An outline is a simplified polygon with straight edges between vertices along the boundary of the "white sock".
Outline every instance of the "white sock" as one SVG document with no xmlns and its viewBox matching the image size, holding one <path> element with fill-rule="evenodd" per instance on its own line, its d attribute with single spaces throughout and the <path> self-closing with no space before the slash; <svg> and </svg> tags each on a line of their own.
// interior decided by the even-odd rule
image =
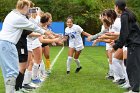
<svg viewBox="0 0 140 93">
<path fill-rule="evenodd" d="M 31 81 L 32 75 L 32 71 L 30 71 L 27 69 L 26 68 L 24 79 L 23 84 L 29 84 Z"/>
<path fill-rule="evenodd" d="M 70 66 L 72 61 L 72 57 L 68 56 L 67 63 L 67 71 L 70 71 Z"/>
<path fill-rule="evenodd" d="M 114 58 L 112 60 L 113 71 L 116 76 L 117 77 L 121 79 L 122 79 L 126 78 L 124 76 L 123 70 L 120 64 L 122 60 L 121 60 Z"/>
<path fill-rule="evenodd" d="M 79 59 L 74 59 L 75 63 L 76 61 L 77 67 L 78 69 L 80 67 L 80 63 Z"/>
<path fill-rule="evenodd" d="M 126 70 L 126 68 L 123 62 L 122 65 L 121 64 L 123 71 L 124 74 L 126 81 L 130 82 L 129 81 L 128 76 Z"/>
<path fill-rule="evenodd" d="M 113 70 L 112 64 L 109 63 L 109 76 L 113 76 L 114 75 Z"/>
<path fill-rule="evenodd" d="M 39 69 L 42 74 L 45 75 L 46 73 L 45 65 L 43 59 L 41 60 L 43 61 L 41 61 Z"/>
<path fill-rule="evenodd" d="M 6 79 L 5 84 L 6 93 L 14 93 L 15 91 L 16 78 L 14 77 L 10 77 Z"/>
<path fill-rule="evenodd" d="M 33 64 L 32 73 L 32 78 L 33 80 L 38 78 L 39 65 L 40 64 L 35 63 Z"/>
</svg>

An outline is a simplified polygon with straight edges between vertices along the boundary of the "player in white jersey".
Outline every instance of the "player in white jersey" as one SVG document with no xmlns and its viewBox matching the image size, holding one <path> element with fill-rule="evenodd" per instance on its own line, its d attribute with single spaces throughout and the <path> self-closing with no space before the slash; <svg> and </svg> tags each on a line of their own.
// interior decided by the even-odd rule
<svg viewBox="0 0 140 93">
<path fill-rule="evenodd" d="M 79 59 L 78 59 L 83 48 L 84 48 L 83 41 L 81 35 L 82 34 L 86 36 L 90 36 L 90 34 L 87 34 L 89 33 L 83 31 L 83 30 L 79 25 L 73 24 L 73 19 L 72 17 L 68 17 L 66 22 L 67 26 L 65 30 L 65 35 L 69 37 L 69 49 L 68 53 L 67 66 L 67 74 L 71 73 L 70 72 L 70 66 L 72 59 L 72 57 L 74 57 L 74 61 L 75 61 L 77 65 L 77 69 L 76 69 L 75 73 L 78 73 L 82 67 L 81 68 L 80 61 Z"/>
<path fill-rule="evenodd" d="M 93 41 L 93 45 L 92 43 L 93 47 L 98 41 L 97 39 L 99 39 L 97 38 L 104 34 L 108 32 L 109 32 L 109 30 L 105 28 L 108 24 L 106 22 L 108 21 L 104 19 L 105 16 L 106 18 L 105 13 L 107 10 L 104 10 L 100 15 L 100 17 L 99 18 L 102 23 L 103 24 L 101 28 L 101 32 L 98 33 L 87 38 L 88 41 Z M 112 67 L 111 63 L 112 65 L 112 58 L 111 47 L 108 42 L 107 44 L 106 42 L 106 52 L 107 58 L 109 65 L 109 70 L 106 77 L 108 79 L 114 79 Z"/>
</svg>

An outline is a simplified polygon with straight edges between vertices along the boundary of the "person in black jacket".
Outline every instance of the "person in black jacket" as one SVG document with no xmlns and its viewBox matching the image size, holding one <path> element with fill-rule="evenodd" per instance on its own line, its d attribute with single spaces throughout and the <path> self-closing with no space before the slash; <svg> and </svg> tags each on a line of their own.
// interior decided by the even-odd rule
<svg viewBox="0 0 140 93">
<path fill-rule="evenodd" d="M 125 44 L 126 47 L 128 47 L 128 51 L 127 56 L 128 56 L 126 64 L 126 68 L 129 80 L 132 90 L 126 93 L 137 93 L 139 92 L 140 82 L 140 55 L 139 57 L 140 53 L 140 31 L 139 26 L 136 19 L 135 15 L 131 11 L 126 8 L 126 2 L 123 0 L 118 0 L 116 1 L 115 2 L 115 8 L 116 12 L 120 13 L 121 15 L 121 27 L 120 36 L 118 40 L 117 40 L 113 46 L 113 48 L 112 52 L 118 49 L 118 48 L 122 48 Z"/>
</svg>

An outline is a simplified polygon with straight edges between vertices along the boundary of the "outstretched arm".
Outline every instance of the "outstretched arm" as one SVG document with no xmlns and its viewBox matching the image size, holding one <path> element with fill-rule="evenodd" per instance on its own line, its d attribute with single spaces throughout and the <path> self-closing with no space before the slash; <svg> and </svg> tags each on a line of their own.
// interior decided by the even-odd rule
<svg viewBox="0 0 140 93">
<path fill-rule="evenodd" d="M 83 30 L 82 35 L 89 37 L 87 36 L 91 36 L 92 35 L 88 33 L 84 31 Z"/>
</svg>

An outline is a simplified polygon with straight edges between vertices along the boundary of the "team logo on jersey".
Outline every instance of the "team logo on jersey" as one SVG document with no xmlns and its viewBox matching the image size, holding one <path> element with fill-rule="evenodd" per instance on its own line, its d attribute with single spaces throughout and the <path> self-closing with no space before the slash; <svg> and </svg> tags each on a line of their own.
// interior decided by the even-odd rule
<svg viewBox="0 0 140 93">
<path fill-rule="evenodd" d="M 76 32 L 71 32 L 71 37 L 72 39 L 76 38 Z"/>
</svg>

